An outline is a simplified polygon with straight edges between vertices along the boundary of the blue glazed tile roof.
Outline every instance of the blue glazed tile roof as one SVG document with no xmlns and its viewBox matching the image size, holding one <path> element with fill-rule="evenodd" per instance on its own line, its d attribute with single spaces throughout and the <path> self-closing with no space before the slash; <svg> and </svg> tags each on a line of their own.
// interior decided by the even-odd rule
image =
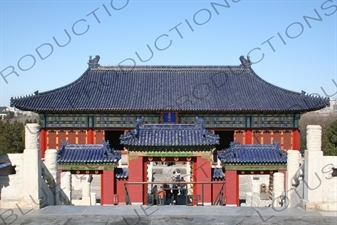
<svg viewBox="0 0 337 225">
<path fill-rule="evenodd" d="M 115 173 L 115 177 L 119 179 L 127 179 L 128 177 L 128 168 L 116 168 L 114 169 Z"/>
<path fill-rule="evenodd" d="M 232 113 L 233 112 L 306 112 L 320 109 L 329 105 L 329 99 L 306 95 L 305 92 L 299 93 L 283 89 L 267 82 L 258 76 L 251 67 L 250 61 L 240 57 L 241 65 L 237 66 L 150 66 L 120 67 L 116 66 L 104 67 L 98 65 L 87 69 L 83 75 L 72 83 L 54 90 L 40 93 L 36 92 L 31 96 L 12 98 L 11 105 L 19 109 L 40 112 L 95 112 L 100 111 L 104 112 L 123 111 L 167 111 L 167 109 L 178 111 L 215 111 Z"/>
<path fill-rule="evenodd" d="M 96 144 L 68 144 L 64 143 L 58 151 L 58 155 L 57 162 L 61 164 L 73 163 L 87 163 L 91 164 L 104 163 L 115 163 L 121 159 L 121 154 L 119 151 L 115 151 L 109 147 L 106 143 L 102 145 Z"/>
<path fill-rule="evenodd" d="M 224 151 L 218 151 L 218 156 L 221 161 L 225 164 L 255 164 L 259 163 L 268 164 L 287 164 L 287 152 L 280 149 L 278 143 L 274 142 L 273 144 L 249 144 L 245 145 L 241 144 L 237 144 L 234 142 L 232 142 L 230 147 Z"/>
<path fill-rule="evenodd" d="M 2 169 L 8 167 L 12 165 L 10 162 L 0 162 L 0 169 Z"/>
<path fill-rule="evenodd" d="M 205 129 L 203 120 L 196 118 L 196 123 L 194 124 L 144 124 L 144 118 L 142 118 L 137 124 L 134 130 L 124 135 L 121 135 L 120 140 L 122 145 L 131 146 L 202 146 L 219 145 L 219 136 Z"/>
<path fill-rule="evenodd" d="M 224 174 L 222 168 L 213 168 L 212 171 L 213 169 L 212 178 L 215 179 L 220 179 L 224 178 Z"/>
</svg>

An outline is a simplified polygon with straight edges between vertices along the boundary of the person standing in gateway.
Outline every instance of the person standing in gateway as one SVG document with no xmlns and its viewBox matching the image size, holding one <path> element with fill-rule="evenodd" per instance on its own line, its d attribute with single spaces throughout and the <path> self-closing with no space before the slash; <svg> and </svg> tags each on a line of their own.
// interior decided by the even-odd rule
<svg viewBox="0 0 337 225">
<path fill-rule="evenodd" d="M 158 205 L 163 205 L 164 203 L 164 196 L 165 192 L 162 185 L 161 187 L 160 185 L 160 188 L 157 193 L 158 193 L 159 200 Z"/>
</svg>

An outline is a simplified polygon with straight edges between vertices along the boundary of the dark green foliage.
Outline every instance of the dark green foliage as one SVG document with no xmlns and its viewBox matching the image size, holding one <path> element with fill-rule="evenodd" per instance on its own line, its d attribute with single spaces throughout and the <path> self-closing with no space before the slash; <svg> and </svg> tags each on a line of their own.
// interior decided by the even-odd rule
<svg viewBox="0 0 337 225">
<path fill-rule="evenodd" d="M 25 120 L 25 124 L 30 123 L 32 123 L 32 121 L 27 119 Z"/>
<path fill-rule="evenodd" d="M 337 120 L 336 120 L 323 130 L 322 141 L 322 149 L 324 153 L 325 156 L 337 156 Z"/>
<path fill-rule="evenodd" d="M 9 118 L 4 120 L 0 120 L 0 154 L 11 153 L 22 153 L 24 149 L 24 124 L 20 122 L 17 122 L 16 120 L 12 123 L 9 122 Z"/>
<path fill-rule="evenodd" d="M 306 129 L 307 125 L 320 125 L 322 128 L 323 134 L 327 127 L 329 127 L 333 122 L 337 120 L 337 115 L 335 114 L 331 114 L 327 116 L 324 116 L 320 114 L 312 113 L 309 113 L 302 115 L 300 120 L 299 123 L 300 135 L 301 133 L 300 140 L 300 149 L 302 153 L 303 151 L 307 149 L 306 146 Z M 328 154 L 324 152 L 324 156 Z M 322 142 L 323 140 L 324 136 L 323 138 L 322 136 Z"/>
<path fill-rule="evenodd" d="M 303 155 L 305 148 L 306 150 L 306 137 L 302 137 L 301 135 L 300 142 L 300 151 Z"/>
<path fill-rule="evenodd" d="M 4 118 L 5 120 L 9 120 L 14 118 L 14 112 L 9 112 Z"/>
</svg>

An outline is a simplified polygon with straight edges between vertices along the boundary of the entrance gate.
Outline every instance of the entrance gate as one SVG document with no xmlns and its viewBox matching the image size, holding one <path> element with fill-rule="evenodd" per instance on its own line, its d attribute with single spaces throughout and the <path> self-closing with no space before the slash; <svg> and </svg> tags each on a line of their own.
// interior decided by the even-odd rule
<svg viewBox="0 0 337 225">
<path fill-rule="evenodd" d="M 146 191 L 145 193 L 149 193 L 148 192 L 147 188 L 149 184 L 160 184 L 165 185 L 163 184 L 173 185 L 171 184 L 180 185 L 186 185 L 190 184 L 197 185 L 201 185 L 201 194 L 196 194 L 190 195 L 186 194 L 186 205 L 188 206 L 192 206 L 194 205 L 199 206 L 203 206 L 205 205 L 204 198 L 205 194 L 211 194 L 209 193 L 205 193 L 204 190 L 204 185 L 211 185 L 211 189 L 213 190 L 213 185 L 215 185 L 222 184 L 220 189 L 215 199 L 212 203 L 212 205 L 226 205 L 226 200 L 224 196 L 225 185 L 225 181 L 214 181 L 210 182 L 126 182 L 124 185 L 125 189 L 126 205 L 132 205 L 132 200 L 130 197 L 128 190 L 128 186 L 131 185 L 140 185 L 144 187 Z M 154 200 L 159 203 L 158 199 L 158 195 L 151 194 L 150 196 L 151 202 L 147 201 L 142 204 L 146 205 L 154 205 Z M 156 204 L 159 205 L 165 206 L 165 202 L 164 204 Z M 147 196 L 146 199 L 149 199 L 149 196 Z"/>
</svg>

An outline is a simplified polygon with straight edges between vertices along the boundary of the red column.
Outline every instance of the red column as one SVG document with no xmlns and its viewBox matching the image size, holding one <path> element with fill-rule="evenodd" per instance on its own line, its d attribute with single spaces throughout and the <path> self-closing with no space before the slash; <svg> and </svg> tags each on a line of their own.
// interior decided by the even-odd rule
<svg viewBox="0 0 337 225">
<path fill-rule="evenodd" d="M 45 153 L 46 149 L 46 131 L 45 129 L 41 129 L 40 132 L 39 136 L 41 137 L 39 137 L 40 141 L 40 146 L 41 158 L 44 158 Z"/>
<path fill-rule="evenodd" d="M 143 161 L 143 157 L 138 157 L 134 159 L 132 159 L 129 163 L 129 177 L 128 181 L 131 182 L 143 182 L 143 176 L 144 176 L 143 172 L 144 168 Z M 142 184 L 133 184 L 127 186 L 130 199 L 132 204 L 142 204 L 143 202 L 143 194 L 144 196 L 143 189 L 144 189 Z"/>
<path fill-rule="evenodd" d="M 297 129 L 293 131 L 293 138 L 292 136 L 293 140 L 291 141 L 293 141 L 293 145 L 292 149 L 295 150 L 300 150 L 300 134 L 298 129 Z"/>
<path fill-rule="evenodd" d="M 226 205 L 235 205 L 239 206 L 239 191 L 238 178 L 237 171 L 230 171 L 226 170 L 225 175 L 226 183 L 225 187 L 225 191 Z"/>
<path fill-rule="evenodd" d="M 245 133 L 245 144 L 252 144 L 252 131 L 250 130 L 246 130 Z"/>
<path fill-rule="evenodd" d="M 196 177 L 195 181 L 200 182 L 210 182 L 212 178 L 210 163 L 207 159 L 201 157 L 197 157 L 197 166 L 195 167 Z M 204 203 L 208 204 L 212 202 L 212 197 L 211 193 L 212 189 L 211 184 L 199 184 L 194 186 L 196 186 L 196 195 L 200 195 L 201 199 L 198 199 L 198 203 L 201 204 L 202 202 L 202 195 L 204 198 Z M 204 188 L 203 192 L 202 190 L 202 185 Z"/>
<path fill-rule="evenodd" d="M 191 181 L 196 182 L 197 180 L 198 172 L 197 167 L 198 169 L 198 160 L 196 159 L 193 163 L 193 168 L 192 166 L 193 171 L 192 174 Z M 197 198 L 196 197 L 197 189 L 197 185 L 193 185 L 193 199 Z M 195 205 L 195 202 L 192 202 L 193 205 Z"/>
<path fill-rule="evenodd" d="M 114 171 L 112 170 L 104 170 L 102 175 L 101 176 L 101 203 L 102 205 L 107 204 L 113 204 L 114 188 Z"/>
<path fill-rule="evenodd" d="M 94 134 L 93 129 L 89 129 L 87 132 L 87 144 L 94 144 Z"/>
<path fill-rule="evenodd" d="M 146 162 L 144 159 L 144 157 L 142 157 L 143 167 L 143 181 L 147 181 L 147 169 L 148 163 L 149 163 L 151 162 Z M 142 185 L 143 191 L 143 203 L 146 204 L 147 204 L 147 188 L 145 186 L 147 185 Z"/>
</svg>

